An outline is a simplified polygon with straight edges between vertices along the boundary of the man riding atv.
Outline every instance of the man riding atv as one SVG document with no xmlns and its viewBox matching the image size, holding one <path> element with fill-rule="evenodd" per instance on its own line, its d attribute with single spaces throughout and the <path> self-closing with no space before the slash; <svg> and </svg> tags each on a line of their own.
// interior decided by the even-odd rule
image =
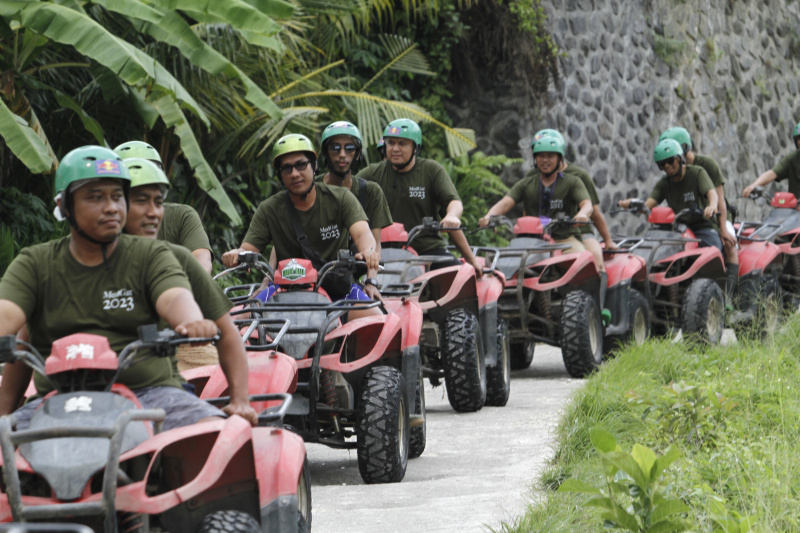
<svg viewBox="0 0 800 533">
<path fill-rule="evenodd" d="M 654 151 L 654 159 L 659 169 L 665 172 L 665 176 L 658 181 L 645 202 L 646 208 L 651 209 L 666 200 L 668 205 L 676 213 L 693 205 L 703 211 L 703 218 L 698 218 L 687 225 L 701 242 L 701 246 L 712 246 L 722 251 L 722 244 L 719 231 L 719 226 L 715 216 L 718 212 L 718 197 L 714 186 L 704 169 L 698 166 L 686 165 L 683 149 L 678 142 L 672 139 L 664 139 L 657 144 Z M 627 209 L 630 205 L 632 198 L 618 201 L 620 207 Z"/>
<path fill-rule="evenodd" d="M 275 171 L 280 175 L 286 190 L 261 202 L 240 247 L 223 254 L 223 264 L 229 268 L 237 265 L 240 251 L 260 252 L 272 242 L 278 261 L 293 258 L 307 258 L 319 269 L 326 262 L 337 259 L 338 250 L 348 248 L 348 236 L 352 237 L 355 246 L 366 262 L 368 270 L 363 291 L 371 300 L 380 299 L 376 281 L 379 258 L 374 237 L 370 230 L 366 215 L 354 195 L 344 188 L 314 182 L 314 175 L 317 165 L 317 155 L 310 140 L 303 135 L 291 134 L 277 140 L 272 153 Z M 350 279 L 343 283 L 341 276 L 329 276 L 334 282 L 323 286 L 333 300 L 342 299 L 352 293 L 356 294 L 363 289 Z"/>
<path fill-rule="evenodd" d="M 425 217 L 434 217 L 443 228 L 459 228 L 463 205 L 453 184 L 445 169 L 435 161 L 418 157 L 422 146 L 422 131 L 417 123 L 409 119 L 397 119 L 386 126 L 383 135 L 387 159 L 360 172 L 357 176 L 378 183 L 385 194 L 393 221 L 402 223 L 407 232 L 420 225 Z M 445 240 L 438 234 L 421 235 L 413 247 L 421 255 L 453 256 L 446 250 Z M 475 258 L 463 231 L 450 231 L 452 241 L 467 263 L 473 267 L 478 277 L 483 276 L 483 267 Z M 435 263 L 431 268 L 441 268 L 462 264 L 454 258 L 451 262 L 443 261 Z"/>
<path fill-rule="evenodd" d="M 718 198 L 719 225 L 727 276 L 726 283 L 726 294 L 730 302 L 736 288 L 739 269 L 739 261 L 734 226 L 728 218 L 728 211 L 724 191 L 725 180 L 718 164 L 711 156 L 697 154 L 693 150 L 693 145 L 690 133 L 683 127 L 673 127 L 664 131 L 658 141 L 672 139 L 679 143 L 683 150 L 687 165 L 699 166 L 705 170 L 714 185 Z"/>
<path fill-rule="evenodd" d="M 159 229 L 157 238 L 187 248 L 209 274 L 212 270 L 212 259 L 211 246 L 201 220 L 195 209 L 188 205 L 164 202 L 164 214 L 162 223 Z M 122 159 L 137 158 L 148 160 L 155 164 L 159 169 L 163 170 L 163 164 L 159 152 L 150 144 L 140 141 L 130 141 L 117 146 L 114 150 Z"/>
<path fill-rule="evenodd" d="M 563 213 L 579 222 L 588 222 L 593 210 L 592 202 L 585 187 L 579 178 L 559 172 L 564 154 L 564 142 L 556 136 L 544 136 L 534 143 L 532 148 L 538 172 L 527 176 L 514 185 L 510 191 L 488 211 L 486 215 L 480 219 L 479 224 L 484 228 L 492 215 L 503 215 L 513 208 L 518 202 L 523 201 L 525 215 L 552 219 Z M 559 226 L 552 229 L 552 237 L 558 244 L 568 244 L 572 247 L 564 251 L 564 253 L 582 252 L 585 248 L 580 239 L 583 235 L 577 226 Z M 598 265 L 598 270 L 603 270 L 602 255 Z"/>
<path fill-rule="evenodd" d="M 328 185 L 344 187 L 349 190 L 359 201 L 366 214 L 379 253 L 380 251 L 380 241 L 381 229 L 391 225 L 392 219 L 386 199 L 382 190 L 376 183 L 353 177 L 353 171 L 357 169 L 362 159 L 362 149 L 363 143 L 360 132 L 354 124 L 344 121 L 339 121 L 331 124 L 324 129 L 321 140 L 321 157 L 323 164 L 329 171 L 321 177 L 321 181 Z"/>
<path fill-rule="evenodd" d="M 755 181 L 744 189 L 742 193 L 743 197 L 748 197 L 756 187 L 765 186 L 774 181 L 788 180 L 788 191 L 800 199 L 800 122 L 793 128 L 793 143 L 796 149 L 794 152 L 784 157 L 776 166 L 760 175 Z"/>
<path fill-rule="evenodd" d="M 218 361 L 223 369 L 235 369 L 228 373 L 235 377 L 247 374 L 247 356 L 237 327 L 228 313 L 232 305 L 219 286 L 205 271 L 188 250 L 178 245 L 166 243 L 183 268 L 190 282 L 194 296 L 205 318 L 214 321 L 220 332 L 220 339 L 216 346 L 221 356 Z M 131 188 L 125 232 L 132 235 L 155 239 L 164 216 L 164 201 L 169 183 L 163 172 L 151 162 L 143 159 L 132 158 L 124 161 L 131 178 Z M 247 384 L 235 383 L 232 389 L 245 396 L 236 400 L 239 405 L 249 404 L 246 397 Z M 195 362 L 192 366 L 217 363 L 216 349 L 211 352 L 214 360 Z M 177 355 L 179 362 L 187 363 L 179 347 Z"/>
<path fill-rule="evenodd" d="M 163 319 L 179 334 L 191 337 L 212 337 L 218 329 L 213 322 L 204 318 L 191 293 L 191 287 L 179 263 L 165 243 L 121 234 L 126 221 L 130 176 L 120 157 L 110 150 L 95 145 L 72 150 L 63 158 L 56 173 L 56 192 L 61 194 L 57 206 L 70 225 L 70 236 L 24 249 L 8 268 L 0 283 L 0 335 L 17 334 L 26 324 L 31 343 L 46 357 L 54 340 L 77 332 L 99 334 L 108 338 L 112 350 L 118 352 L 138 338 L 137 327 Z M 170 358 L 146 358 L 122 373 L 118 381 L 132 389 L 144 408 L 162 407 L 166 412 L 164 430 L 186 425 L 225 414 L 185 390 Z M 19 361 L 5 365 L 0 392 L 0 414 L 9 414 L 19 406 L 31 377 L 31 369 Z M 242 414 L 252 425 L 258 421 L 247 400 L 247 365 L 233 365 L 228 371 L 232 401 L 224 410 L 229 414 Z M 19 429 L 25 427 L 37 404 L 34 400 L 15 412 Z M 39 394 L 48 392 L 45 379 L 37 374 L 35 381 Z"/>
</svg>

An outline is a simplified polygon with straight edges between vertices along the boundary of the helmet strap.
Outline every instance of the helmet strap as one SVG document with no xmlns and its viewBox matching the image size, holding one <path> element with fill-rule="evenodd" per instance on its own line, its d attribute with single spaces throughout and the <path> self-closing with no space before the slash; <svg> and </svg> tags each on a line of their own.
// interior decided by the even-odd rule
<svg viewBox="0 0 800 533">
<path fill-rule="evenodd" d="M 301 200 L 301 201 L 305 202 L 308 195 L 314 189 L 315 185 L 315 181 L 313 179 L 311 185 L 302 195 L 299 195 Z"/>
</svg>

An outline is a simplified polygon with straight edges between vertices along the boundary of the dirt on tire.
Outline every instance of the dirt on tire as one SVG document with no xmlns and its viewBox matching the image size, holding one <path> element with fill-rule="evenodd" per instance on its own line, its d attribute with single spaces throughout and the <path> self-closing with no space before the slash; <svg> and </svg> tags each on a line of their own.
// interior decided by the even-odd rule
<svg viewBox="0 0 800 533">
<path fill-rule="evenodd" d="M 474 412 L 479 410 L 484 406 L 486 399 L 486 371 L 481 342 L 478 319 L 474 315 L 463 309 L 456 309 L 449 312 L 446 318 L 443 345 L 443 362 L 448 400 L 455 411 L 460 412 Z"/>
<path fill-rule="evenodd" d="M 386 366 L 379 366 L 370 369 L 364 377 L 358 408 L 357 453 L 359 470 L 363 480 L 367 483 L 389 483 L 401 481 L 405 475 L 409 450 L 409 413 L 404 394 L 405 386 L 403 376 L 399 370 Z"/>
<path fill-rule="evenodd" d="M 596 302 L 586 291 L 577 290 L 569 293 L 562 304 L 562 312 L 560 324 L 561 332 L 560 341 L 564 363 L 568 373 L 573 377 L 580 378 L 587 376 L 601 365 L 603 360 L 603 329 L 599 311 Z"/>
</svg>

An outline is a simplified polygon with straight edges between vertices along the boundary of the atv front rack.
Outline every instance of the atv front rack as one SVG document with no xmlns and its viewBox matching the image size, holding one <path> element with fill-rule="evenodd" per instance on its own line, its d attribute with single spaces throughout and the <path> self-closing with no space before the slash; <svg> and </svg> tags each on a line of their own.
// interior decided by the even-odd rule
<svg viewBox="0 0 800 533">
<path fill-rule="evenodd" d="M 158 428 L 165 417 L 165 410 L 160 409 L 141 409 L 124 411 L 117 417 L 113 427 L 72 427 L 66 426 L 29 430 L 13 431 L 16 421 L 14 414 L 0 417 L 0 447 L 2 452 L 3 464 L 2 472 L 5 490 L 14 521 L 21 522 L 40 520 L 65 520 L 78 516 L 104 516 L 104 533 L 117 533 L 115 499 L 118 482 L 128 484 L 132 482 L 125 473 L 119 470 L 119 462 L 124 435 L 128 425 L 134 421 L 155 421 Z M 21 484 L 15 456 L 15 451 L 20 444 L 59 438 L 103 438 L 110 440 L 105 470 L 103 471 L 102 498 L 98 501 L 49 505 L 27 506 L 22 503 Z"/>
<path fill-rule="evenodd" d="M 332 409 L 326 406 L 317 405 L 320 369 L 320 363 L 324 347 L 324 339 L 331 326 L 347 312 L 362 309 L 371 309 L 381 305 L 381 301 L 369 301 L 344 299 L 329 303 L 307 303 L 299 304 L 295 303 L 271 302 L 262 303 L 261 311 L 305 312 L 310 311 L 326 311 L 327 315 L 323 323 L 316 327 L 307 327 L 289 326 L 285 334 L 302 334 L 315 333 L 316 337 L 310 370 L 310 375 L 308 383 L 298 382 L 296 388 L 297 393 L 307 392 L 309 400 L 308 432 L 298 432 L 306 440 L 317 442 L 323 442 L 319 436 L 318 412 L 340 413 L 352 417 L 356 413 L 351 410 Z M 334 446 L 341 443 L 324 441 L 325 444 Z M 257 313 L 260 309 L 248 308 L 250 312 Z M 269 331 L 270 327 L 265 327 L 264 331 Z"/>
<path fill-rule="evenodd" d="M 292 402 L 292 398 L 291 394 L 285 393 L 271 393 L 269 394 L 257 394 L 249 396 L 249 402 L 256 402 L 279 401 L 283 402 L 279 406 L 269 408 L 259 413 L 258 418 L 259 426 L 265 426 L 282 427 L 283 420 Z M 230 397 L 219 397 L 206 400 L 209 404 L 216 406 L 222 406 L 227 405 L 230 401 Z"/>
</svg>

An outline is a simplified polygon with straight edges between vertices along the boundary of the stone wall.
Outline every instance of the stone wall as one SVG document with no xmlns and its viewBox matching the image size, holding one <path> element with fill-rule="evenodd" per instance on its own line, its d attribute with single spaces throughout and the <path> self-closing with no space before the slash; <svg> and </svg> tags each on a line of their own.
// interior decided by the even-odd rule
<svg viewBox="0 0 800 533">
<path fill-rule="evenodd" d="M 524 158 L 526 163 L 503 176 L 508 185 L 518 180 L 532 165 L 530 138 L 539 128 L 554 127 L 566 135 L 569 159 L 590 170 L 594 177 L 605 213 L 619 197 L 646 196 L 660 174 L 651 156 L 660 132 L 671 126 L 684 126 L 691 133 L 696 152 L 713 156 L 719 163 L 726 178 L 726 196 L 749 220 L 759 217 L 765 206 L 738 197 L 743 188 L 792 149 L 791 130 L 800 119 L 797 76 L 800 63 L 800 2 L 789 0 L 710 0 L 692 3 L 680 0 L 543 0 L 552 36 L 564 55 L 559 60 L 560 81 L 551 84 L 545 108 L 534 109 L 524 103 L 512 86 L 493 87 L 460 106 L 459 122 L 476 130 L 481 150 Z M 625 214 L 612 218 L 607 215 L 613 231 L 624 231 L 643 226 L 642 221 Z"/>
</svg>

